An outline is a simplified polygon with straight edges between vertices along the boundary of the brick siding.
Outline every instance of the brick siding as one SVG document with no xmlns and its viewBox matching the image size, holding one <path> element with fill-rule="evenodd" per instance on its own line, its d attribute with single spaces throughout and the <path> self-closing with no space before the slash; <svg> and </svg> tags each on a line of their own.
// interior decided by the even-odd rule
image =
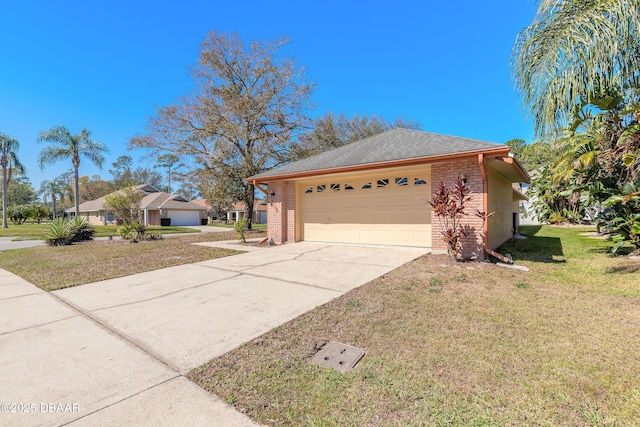
<svg viewBox="0 0 640 427">
<path fill-rule="evenodd" d="M 273 181 L 268 184 L 268 192 L 270 193 L 267 198 L 267 235 L 277 244 L 295 241 L 295 219 L 296 215 L 295 208 L 295 183 L 291 181 Z"/>
<path fill-rule="evenodd" d="M 483 183 L 477 157 L 467 159 L 463 159 L 445 163 L 439 163 L 431 165 L 431 184 L 432 192 L 436 190 L 441 181 L 450 188 L 463 173 L 471 190 L 470 195 L 471 199 L 465 206 L 467 215 L 462 218 L 462 225 L 467 228 L 468 234 L 463 240 L 462 257 L 468 259 L 484 259 L 483 236 L 483 220 L 476 216 L 476 209 L 483 212 Z M 444 228 L 436 216 L 432 214 L 432 249 L 446 252 L 446 246 L 442 239 Z"/>
</svg>

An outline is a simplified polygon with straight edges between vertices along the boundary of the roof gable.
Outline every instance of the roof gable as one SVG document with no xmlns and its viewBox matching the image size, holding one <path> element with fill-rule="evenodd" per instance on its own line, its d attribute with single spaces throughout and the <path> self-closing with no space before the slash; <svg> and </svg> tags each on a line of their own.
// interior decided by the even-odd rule
<svg viewBox="0 0 640 427">
<path fill-rule="evenodd" d="M 150 209 L 154 210 L 162 208 L 169 209 L 202 210 L 202 206 L 190 202 L 180 195 L 163 192 L 148 184 L 143 184 L 134 187 L 134 189 L 143 195 L 140 205 L 140 209 Z M 105 210 L 104 205 L 107 195 L 94 200 L 81 203 L 79 207 L 80 212 L 93 212 Z M 75 211 L 75 206 L 64 210 L 71 213 Z M 110 194 L 117 194 L 119 190 Z"/>
<path fill-rule="evenodd" d="M 401 128 L 396 128 L 380 134 L 285 165 L 254 176 L 246 179 L 251 180 L 274 177 L 312 171 L 316 171 L 379 163 L 457 154 L 469 152 L 481 152 L 504 149 L 509 150 L 507 145 L 469 139 Z"/>
</svg>

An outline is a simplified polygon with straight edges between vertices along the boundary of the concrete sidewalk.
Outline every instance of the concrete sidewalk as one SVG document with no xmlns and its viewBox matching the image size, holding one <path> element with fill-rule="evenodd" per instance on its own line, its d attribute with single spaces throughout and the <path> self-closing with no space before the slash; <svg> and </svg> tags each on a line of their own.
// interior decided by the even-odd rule
<svg viewBox="0 0 640 427">
<path fill-rule="evenodd" d="M 174 425 L 254 426 L 253 422 L 114 332 L 103 327 L 54 297 L 12 274 L 0 269 L 0 383 L 0 426 L 40 426 L 65 425 L 70 422 L 74 425 Z"/>
<path fill-rule="evenodd" d="M 149 272 L 47 293 L 0 269 L 0 375 L 7 380 L 0 383 L 0 403 L 35 404 L 35 413 L 0 413 L 0 425 L 53 425 L 71 422 L 75 425 L 254 425 L 252 421 L 183 377 L 184 373 L 299 315 L 379 276 L 421 255 L 427 251 L 383 249 L 298 243 L 263 249 L 239 255 Z"/>
</svg>

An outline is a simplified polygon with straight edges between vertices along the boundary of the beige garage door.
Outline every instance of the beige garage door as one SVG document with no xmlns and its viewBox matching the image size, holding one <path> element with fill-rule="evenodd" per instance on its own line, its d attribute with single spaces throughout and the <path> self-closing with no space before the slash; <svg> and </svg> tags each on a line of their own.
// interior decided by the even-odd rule
<svg viewBox="0 0 640 427">
<path fill-rule="evenodd" d="M 363 175 L 337 175 L 318 180 L 299 182 L 298 186 L 301 232 L 300 239 L 308 241 L 427 247 L 431 247 L 431 214 L 427 203 L 431 195 L 430 169 L 423 167 L 419 169 L 401 169 Z"/>
</svg>

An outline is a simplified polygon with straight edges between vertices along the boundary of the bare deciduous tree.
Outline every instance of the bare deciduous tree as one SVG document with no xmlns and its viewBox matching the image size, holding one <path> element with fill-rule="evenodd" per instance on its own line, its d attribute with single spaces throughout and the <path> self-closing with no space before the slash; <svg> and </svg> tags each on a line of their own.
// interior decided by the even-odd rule
<svg viewBox="0 0 640 427">
<path fill-rule="evenodd" d="M 293 142 L 299 132 L 307 123 L 306 111 L 311 107 L 309 97 L 313 86 L 305 82 L 303 74 L 291 59 L 282 59 L 277 56 L 287 40 L 282 39 L 269 42 L 253 42 L 247 47 L 238 36 L 212 32 L 204 40 L 198 64 L 193 70 L 195 85 L 193 93 L 181 97 L 178 104 L 157 109 L 155 117 L 149 120 L 146 134 L 130 139 L 130 147 L 149 149 L 157 154 L 170 153 L 180 156 L 190 156 L 201 168 L 203 175 L 216 179 L 224 176 L 233 178 L 233 185 L 221 184 L 215 181 L 211 184 L 233 192 L 240 188 L 242 194 L 233 194 L 247 205 L 248 215 L 251 220 L 254 198 L 254 186 L 241 181 L 246 177 L 256 174 L 288 160 Z M 217 204 L 215 200 L 208 200 L 213 205 Z"/>
</svg>

